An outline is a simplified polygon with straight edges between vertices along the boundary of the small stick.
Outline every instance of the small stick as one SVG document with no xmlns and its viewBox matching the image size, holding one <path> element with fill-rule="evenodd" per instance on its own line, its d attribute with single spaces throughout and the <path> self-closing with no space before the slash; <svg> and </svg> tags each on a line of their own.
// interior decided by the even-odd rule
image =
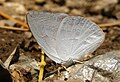
<svg viewBox="0 0 120 82">
<path fill-rule="evenodd" d="M 8 70 L 8 68 L 13 57 L 17 49 L 17 47 L 15 47 L 15 49 L 13 51 L 4 63 L 4 65 Z"/>
<path fill-rule="evenodd" d="M 22 31 L 29 31 L 29 29 L 20 28 L 14 27 L 2 26 L 0 26 L 0 28 L 5 29 L 13 30 Z"/>
<path fill-rule="evenodd" d="M 98 26 L 103 27 L 113 26 L 116 25 L 120 25 L 120 21 L 115 21 L 117 22 L 112 23 L 100 24 L 98 24 Z"/>
<path fill-rule="evenodd" d="M 8 68 L 6 68 L 6 67 L 0 58 L 0 64 L 3 68 L 8 70 Z"/>
<path fill-rule="evenodd" d="M 5 13 L 1 11 L 0 10 L 0 15 L 4 17 L 13 21 L 23 26 L 28 29 L 28 27 L 26 23 L 20 21 L 13 18 Z"/>
</svg>

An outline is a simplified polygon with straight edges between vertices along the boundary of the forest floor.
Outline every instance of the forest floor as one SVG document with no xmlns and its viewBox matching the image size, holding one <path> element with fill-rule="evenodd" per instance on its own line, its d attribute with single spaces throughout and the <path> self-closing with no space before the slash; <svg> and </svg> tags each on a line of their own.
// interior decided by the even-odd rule
<svg viewBox="0 0 120 82">
<path fill-rule="evenodd" d="M 20 21 L 25 22 L 26 20 L 26 14 L 31 10 L 43 11 L 56 12 L 61 12 L 66 13 L 71 15 L 82 16 L 91 20 L 97 24 L 99 25 L 104 24 L 111 23 L 115 23 L 120 21 L 120 1 L 118 0 L 110 0 L 112 1 L 106 0 L 0 0 L 0 11 L 1 11 L 14 18 Z M 22 53 L 26 56 L 30 56 L 32 58 L 37 60 L 35 61 L 40 61 L 40 50 L 39 46 L 36 42 L 30 31 L 19 31 L 15 30 L 5 29 L 0 28 L 0 58 L 4 63 L 11 53 L 12 53 L 16 46 L 19 46 L 20 53 Z M 116 25 L 112 25 L 104 26 L 100 26 L 103 30 L 105 33 L 105 39 L 103 43 L 93 54 L 96 55 L 104 54 L 104 53 L 115 50 L 120 50 L 120 24 Z M 13 21 L 9 19 L 6 19 L 4 16 L 0 15 L 0 26 L 16 27 L 20 28 L 24 28 L 24 27 Z M 47 65 L 45 69 L 46 73 L 50 73 L 49 72 L 57 69 L 58 65 L 47 57 Z M 30 80 L 28 78 L 26 82 Z"/>
</svg>

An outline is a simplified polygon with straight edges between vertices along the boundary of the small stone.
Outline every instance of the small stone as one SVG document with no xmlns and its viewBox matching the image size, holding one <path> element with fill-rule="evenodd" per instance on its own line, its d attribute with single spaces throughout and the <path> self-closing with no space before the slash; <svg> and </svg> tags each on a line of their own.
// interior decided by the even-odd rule
<svg viewBox="0 0 120 82">
<path fill-rule="evenodd" d="M 25 36 L 28 38 L 31 38 L 32 37 L 32 33 L 30 32 L 25 32 Z"/>
<path fill-rule="evenodd" d="M 10 20 L 5 20 L 5 25 L 10 26 L 14 26 L 15 24 L 15 22 Z"/>
<path fill-rule="evenodd" d="M 48 4 L 44 5 L 45 10 L 53 12 L 61 12 L 65 13 L 69 12 L 69 9 L 65 6 L 61 6 L 61 7 L 51 4 Z"/>
<path fill-rule="evenodd" d="M 23 7 L 25 6 L 19 3 L 7 2 L 8 3 L 4 3 L 4 7 L 8 7 L 6 8 L 11 9 L 15 11 L 16 13 L 21 14 L 26 14 L 27 11 L 25 7 Z"/>
<path fill-rule="evenodd" d="M 103 9 L 105 9 L 106 10 L 107 8 L 107 12 L 108 11 L 112 9 L 111 7 L 113 7 L 109 5 L 113 5 L 117 3 L 119 1 L 117 0 L 110 0 L 112 1 L 106 0 L 97 0 L 99 1 L 96 0 L 96 4 L 92 3 L 94 6 L 93 5 L 91 9 L 90 10 L 90 11 L 95 12 L 99 12 Z"/>
<path fill-rule="evenodd" d="M 12 39 L 10 40 L 13 42 L 16 40 Z"/>
<path fill-rule="evenodd" d="M 5 39 L 3 38 L 0 40 L 5 41 Z"/>
<path fill-rule="evenodd" d="M 99 21 L 102 21 L 103 17 L 102 15 L 97 15 L 95 16 L 88 16 L 87 18 L 94 22 L 100 24 L 98 23 L 102 23 Z"/>
<path fill-rule="evenodd" d="M 10 20 L 1 20 L 0 23 L 1 26 L 7 26 L 5 25 L 10 26 L 14 26 L 15 24 L 16 23 Z"/>
<path fill-rule="evenodd" d="M 103 27 L 102 30 L 105 31 L 108 29 L 105 27 Z"/>
<path fill-rule="evenodd" d="M 64 6 L 64 7 L 52 8 L 52 11 L 55 12 L 59 12 L 68 13 L 69 11 L 69 9 L 68 8 Z"/>
<path fill-rule="evenodd" d="M 87 7 L 93 3 L 86 0 L 66 0 L 66 6 L 72 8 L 83 8 Z M 89 3 L 90 3 L 90 4 L 89 5 Z"/>
<path fill-rule="evenodd" d="M 3 34 L 7 34 L 8 32 L 7 31 L 3 31 Z"/>
<path fill-rule="evenodd" d="M 84 14 L 79 10 L 75 9 L 72 9 L 70 13 L 70 14 L 75 15 L 79 15 L 79 16 Z"/>
</svg>

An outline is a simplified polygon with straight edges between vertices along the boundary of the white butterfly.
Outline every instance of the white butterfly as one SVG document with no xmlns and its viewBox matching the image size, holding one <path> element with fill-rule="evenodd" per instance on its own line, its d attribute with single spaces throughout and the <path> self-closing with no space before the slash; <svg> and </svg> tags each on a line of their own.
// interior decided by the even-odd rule
<svg viewBox="0 0 120 82">
<path fill-rule="evenodd" d="M 84 57 L 86 55 L 93 52 L 94 51 L 99 47 L 104 40 L 105 36 L 105 35 L 101 28 L 100 28 L 94 23 L 82 17 L 78 16 L 70 16 L 66 14 L 62 13 L 56 13 L 42 12 L 32 11 L 27 14 L 27 18 L 28 24 L 34 36 L 38 43 L 42 48 L 49 58 L 50 58 L 57 63 L 64 64 L 72 60 L 74 63 L 74 61 L 78 61 Z"/>
</svg>

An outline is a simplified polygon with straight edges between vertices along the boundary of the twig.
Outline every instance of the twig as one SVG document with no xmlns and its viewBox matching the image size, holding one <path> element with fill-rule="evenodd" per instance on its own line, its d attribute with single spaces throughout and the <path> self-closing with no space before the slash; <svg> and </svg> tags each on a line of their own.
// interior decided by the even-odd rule
<svg viewBox="0 0 120 82">
<path fill-rule="evenodd" d="M 27 29 L 15 27 L 4 26 L 0 26 L 0 28 L 5 29 L 13 30 L 24 31 L 29 31 L 29 29 Z"/>
<path fill-rule="evenodd" d="M 15 47 L 15 49 L 13 51 L 4 63 L 4 65 L 8 70 L 8 68 L 13 57 L 17 49 L 17 47 Z"/>
<path fill-rule="evenodd" d="M 117 21 L 113 23 L 102 24 L 98 24 L 98 26 L 103 27 L 112 26 L 116 25 L 120 25 L 120 21 Z"/>
<path fill-rule="evenodd" d="M 20 21 L 13 18 L 5 13 L 1 11 L 0 10 L 0 15 L 4 17 L 13 21 L 23 26 L 28 29 L 28 27 L 26 23 Z"/>
<path fill-rule="evenodd" d="M 5 65 L 4 64 L 0 58 L 0 65 L 5 69 L 7 69 Z"/>
<path fill-rule="evenodd" d="M 20 21 L 13 18 L 5 13 L 1 11 L 0 10 L 0 15 L 1 15 L 6 18 L 12 20 L 17 23 L 25 27 L 27 29 L 19 28 L 12 27 L 4 26 L 0 26 L 0 28 L 13 30 L 24 31 L 29 31 L 29 28 L 26 23 Z M 116 25 L 120 25 L 120 21 L 117 21 L 113 23 L 102 24 L 98 24 L 98 26 L 103 27 L 113 26 Z"/>
</svg>

